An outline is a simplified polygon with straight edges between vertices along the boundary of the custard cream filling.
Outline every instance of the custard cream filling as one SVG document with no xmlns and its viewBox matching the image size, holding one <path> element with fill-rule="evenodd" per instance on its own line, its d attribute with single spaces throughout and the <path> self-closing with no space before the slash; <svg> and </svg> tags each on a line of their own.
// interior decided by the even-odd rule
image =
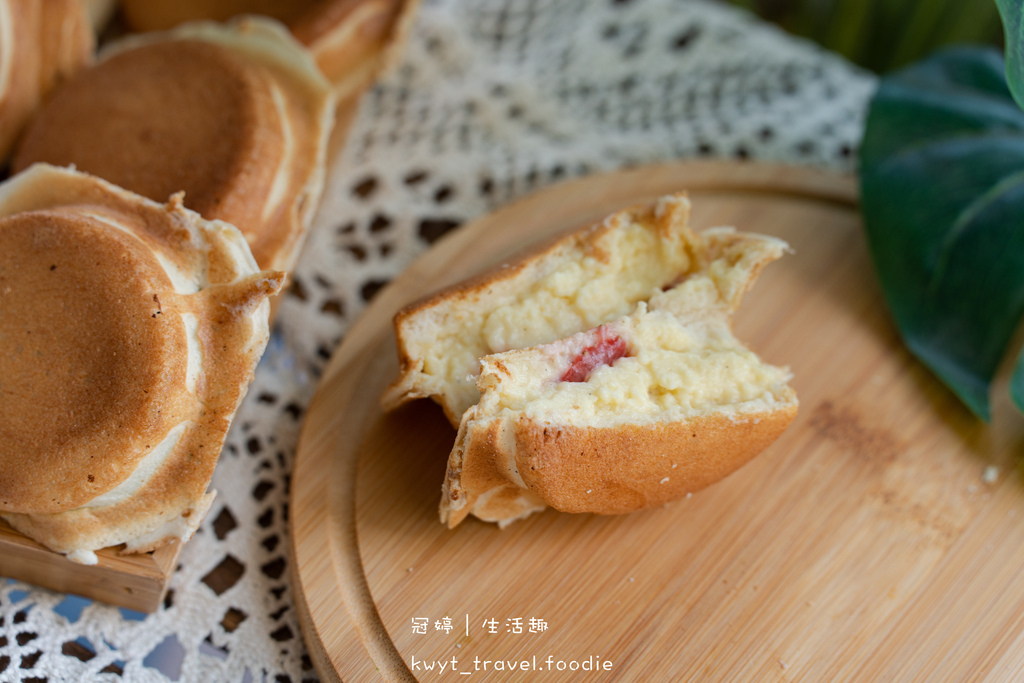
<svg viewBox="0 0 1024 683">
<path fill-rule="evenodd" d="M 627 342 L 628 355 L 594 369 L 584 382 L 558 381 L 573 355 L 585 347 L 588 337 L 586 333 L 565 341 L 499 357 L 507 372 L 498 371 L 492 359 L 485 359 L 482 385 L 487 386 L 480 405 L 489 414 L 516 415 L 547 423 L 587 427 L 613 427 L 618 425 L 676 421 L 710 413 L 726 414 L 740 421 L 744 415 L 772 409 L 795 400 L 787 383 L 791 376 L 789 370 L 765 363 L 733 337 L 725 318 L 682 321 L 665 310 L 649 310 L 642 302 L 634 315 L 609 324 L 607 328 Z"/>
<path fill-rule="evenodd" d="M 684 239 L 665 240 L 662 236 L 638 223 L 630 223 L 622 228 L 606 231 L 593 247 L 587 250 L 578 246 L 551 271 L 520 291 L 510 292 L 485 310 L 478 306 L 466 306 L 450 314 L 438 338 L 416 353 L 424 358 L 423 373 L 444 378 L 454 388 L 453 397 L 460 413 L 477 401 L 479 396 L 474 383 L 479 358 L 489 354 L 551 342 L 629 313 L 639 301 L 645 300 L 691 266 Z"/>
</svg>

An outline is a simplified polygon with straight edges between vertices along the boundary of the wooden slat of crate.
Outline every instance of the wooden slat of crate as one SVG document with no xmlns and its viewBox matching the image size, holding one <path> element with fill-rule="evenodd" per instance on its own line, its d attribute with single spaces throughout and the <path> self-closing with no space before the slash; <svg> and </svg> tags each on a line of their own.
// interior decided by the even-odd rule
<svg viewBox="0 0 1024 683">
<path fill-rule="evenodd" d="M 4 522 L 0 520 L 0 575 L 58 591 L 75 594 L 114 605 L 144 612 L 153 612 L 160 606 L 182 547 L 182 542 L 174 541 L 150 553 L 120 555 L 117 548 L 107 548 L 97 552 L 99 562 L 95 565 L 77 564 L 29 539 L 17 532 Z"/>
</svg>

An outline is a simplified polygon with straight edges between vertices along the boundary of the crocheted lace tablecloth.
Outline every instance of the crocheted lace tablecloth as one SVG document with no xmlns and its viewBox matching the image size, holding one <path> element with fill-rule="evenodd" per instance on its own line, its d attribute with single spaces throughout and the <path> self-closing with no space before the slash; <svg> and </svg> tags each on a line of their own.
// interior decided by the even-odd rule
<svg viewBox="0 0 1024 683">
<path fill-rule="evenodd" d="M 303 681 L 317 678 L 301 638 L 287 558 L 287 501 L 290 471 L 303 414 L 331 353 L 368 300 L 412 260 L 448 231 L 532 190 L 571 177 L 671 159 L 710 157 L 810 164 L 829 169 L 852 170 L 873 77 L 738 10 L 707 0 L 424 0 L 402 59 L 364 99 L 346 147 L 334 163 L 319 216 L 265 355 L 229 437 L 212 483 L 219 496 L 199 532 L 185 547 L 162 610 L 147 616 L 0 578 L 0 680 Z"/>
</svg>

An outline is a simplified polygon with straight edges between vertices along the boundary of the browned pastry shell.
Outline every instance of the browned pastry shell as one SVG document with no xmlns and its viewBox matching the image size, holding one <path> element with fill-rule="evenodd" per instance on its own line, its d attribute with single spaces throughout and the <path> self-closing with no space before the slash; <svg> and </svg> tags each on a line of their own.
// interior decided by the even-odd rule
<svg viewBox="0 0 1024 683">
<path fill-rule="evenodd" d="M 259 270 L 238 230 L 226 223 L 206 220 L 181 206 L 180 195 L 161 205 L 83 173 L 38 164 L 0 185 L 0 411 L 0 515 L 22 533 L 78 561 L 95 562 L 94 549 L 124 543 L 132 552 L 148 550 L 171 539 L 191 536 L 213 498 L 206 490 L 226 433 L 268 338 L 268 297 L 280 290 L 284 276 L 281 272 Z"/>
<path fill-rule="evenodd" d="M 798 412 L 795 400 L 770 411 L 747 414 L 739 421 L 730 416 L 711 414 L 677 422 L 625 425 L 605 428 L 547 424 L 524 418 L 505 424 L 497 420 L 471 425 L 450 459 L 441 510 L 441 518 L 451 529 L 471 514 L 482 520 L 506 524 L 548 506 L 563 512 L 609 514 L 623 514 L 668 503 L 709 486 L 731 474 L 772 444 L 787 428 Z M 514 483 L 501 463 L 513 462 L 525 485 Z"/>
<path fill-rule="evenodd" d="M 278 24 L 268 20 L 247 17 L 231 25 L 193 24 L 172 32 L 127 38 L 106 48 L 99 63 L 63 83 L 31 123 L 14 160 L 15 172 L 37 162 L 76 167 L 159 202 L 183 190 L 185 205 L 209 219 L 225 220 L 241 229 L 261 267 L 289 270 L 293 266 L 323 189 L 327 142 L 333 120 L 333 95 L 307 52 Z"/>
</svg>

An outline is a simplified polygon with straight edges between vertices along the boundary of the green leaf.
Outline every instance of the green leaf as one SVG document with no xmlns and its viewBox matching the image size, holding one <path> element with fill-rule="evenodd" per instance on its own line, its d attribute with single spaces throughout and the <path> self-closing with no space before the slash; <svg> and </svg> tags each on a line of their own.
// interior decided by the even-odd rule
<svg viewBox="0 0 1024 683">
<path fill-rule="evenodd" d="M 1006 71 L 1010 89 L 1017 103 L 1024 109 L 1024 18 L 1024 0 L 996 0 L 1003 25 L 1005 37 Z"/>
<path fill-rule="evenodd" d="M 1011 378 L 1009 390 L 1011 398 L 1015 404 L 1020 410 L 1024 411 L 1024 352 L 1018 358 Z"/>
<path fill-rule="evenodd" d="M 1002 59 L 993 49 L 960 48 L 946 51 L 883 79 L 871 104 L 861 151 L 860 177 L 864 218 L 870 251 L 891 311 L 908 348 L 938 376 L 979 417 L 989 420 L 989 385 L 1024 309 L 1024 113 L 1015 103 L 1006 84 Z M 1024 397 L 1024 369 L 1018 368 L 1022 376 L 1019 387 Z"/>
</svg>

